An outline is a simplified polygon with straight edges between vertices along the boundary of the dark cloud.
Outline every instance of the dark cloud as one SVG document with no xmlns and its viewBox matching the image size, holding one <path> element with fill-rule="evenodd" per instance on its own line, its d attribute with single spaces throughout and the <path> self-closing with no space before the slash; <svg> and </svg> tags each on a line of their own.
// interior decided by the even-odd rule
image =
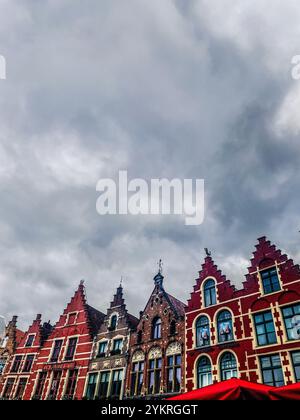
<svg viewBox="0 0 300 420">
<path fill-rule="evenodd" d="M 0 312 L 8 316 L 18 313 L 23 327 L 39 312 L 55 321 L 81 279 L 86 279 L 89 302 L 104 311 L 123 274 L 130 310 L 137 314 L 145 305 L 159 257 L 165 260 L 166 285 L 171 292 L 185 301 L 188 297 L 202 262 L 204 246 L 212 249 L 217 263 L 236 284 L 243 280 L 256 237 L 266 234 L 294 257 L 299 258 L 299 185 L 298 181 L 300 128 L 296 108 L 300 101 L 300 85 L 289 77 L 291 57 L 299 52 L 299 6 L 294 1 L 263 0 L 244 3 L 234 0 L 223 2 L 203 0 L 128 1 L 92 0 L 86 4 L 78 0 L 47 0 L 41 5 L 33 1 L 3 0 L 0 6 L 0 54 L 6 55 L 8 79 L 0 84 L 0 282 L 2 293 Z M 206 178 L 206 219 L 201 227 L 186 227 L 180 217 L 99 217 L 96 212 L 96 183 L 99 178 L 116 177 L 120 169 L 128 169 L 129 177 Z"/>
</svg>

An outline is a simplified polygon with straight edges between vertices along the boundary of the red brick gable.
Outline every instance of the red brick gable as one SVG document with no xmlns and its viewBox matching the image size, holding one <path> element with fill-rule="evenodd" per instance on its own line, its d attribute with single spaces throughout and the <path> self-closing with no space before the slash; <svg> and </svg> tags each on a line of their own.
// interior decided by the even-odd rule
<svg viewBox="0 0 300 420">
<path fill-rule="evenodd" d="M 194 290 L 191 297 L 188 301 L 188 311 L 193 310 L 203 306 L 202 297 L 203 299 L 203 293 L 200 294 L 200 303 L 199 300 L 199 290 L 203 289 L 203 284 L 207 279 L 211 278 L 215 280 L 217 288 L 218 295 L 220 301 L 224 301 L 228 300 L 232 298 L 236 292 L 236 289 L 218 267 L 215 263 L 211 256 L 205 258 L 204 264 L 202 265 L 202 269 L 199 273 L 199 277 L 196 281 L 196 285 L 194 286 Z"/>
<path fill-rule="evenodd" d="M 282 254 L 281 250 L 277 249 L 275 245 L 270 242 L 266 237 L 258 238 L 258 243 L 254 252 L 253 257 L 250 261 L 250 267 L 248 267 L 248 273 L 246 276 L 246 280 L 243 284 L 245 292 L 249 293 L 251 292 L 259 292 L 259 281 L 257 272 L 259 271 L 277 265 L 281 280 L 283 285 L 300 279 L 300 270 L 299 265 L 295 265 L 292 259 L 289 259 L 286 254 Z"/>
<path fill-rule="evenodd" d="M 24 333 L 23 333 L 18 345 L 18 347 L 25 347 L 26 344 L 29 336 L 31 335 L 35 335 L 35 337 L 31 347 L 35 347 L 39 348 L 50 333 L 52 328 L 50 324 L 48 323 L 42 324 L 41 314 L 38 314 L 36 318 L 31 325 L 28 330 Z"/>
<path fill-rule="evenodd" d="M 84 334 L 88 333 L 92 339 L 96 329 L 100 326 L 104 318 L 104 314 L 87 304 L 83 282 L 81 282 L 77 290 L 66 307 L 55 326 L 52 333 L 48 339 L 51 339 L 61 335 L 68 335 L 68 334 L 72 326 L 73 335 L 80 334 Z"/>
</svg>

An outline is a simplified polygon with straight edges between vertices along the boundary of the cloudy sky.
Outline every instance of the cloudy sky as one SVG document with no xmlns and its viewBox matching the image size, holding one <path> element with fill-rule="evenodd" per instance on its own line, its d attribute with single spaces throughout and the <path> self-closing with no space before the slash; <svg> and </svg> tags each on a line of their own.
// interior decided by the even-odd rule
<svg viewBox="0 0 300 420">
<path fill-rule="evenodd" d="M 204 247 L 210 248 L 217 263 L 235 284 L 242 281 L 257 238 L 266 235 L 300 263 L 299 177 L 300 159 L 300 82 L 291 78 L 291 58 L 300 53 L 300 5 L 298 0 L 154 0 L 43 0 L 0 0 L 0 53 L 7 59 L 7 80 L 0 83 L 0 313 L 8 317 L 19 313 L 20 326 L 24 327 L 41 311 L 45 320 L 55 321 L 81 280 L 85 278 L 89 303 L 104 311 L 110 302 L 114 290 L 123 275 L 129 309 L 136 314 L 143 308 L 153 287 L 153 279 L 160 256 L 164 261 L 165 285 L 168 291 L 185 301 L 188 297 L 204 257 Z M 179 216 L 99 216 L 96 211 L 96 183 L 101 178 L 114 178 L 121 169 L 127 169 L 130 178 L 204 178 L 206 183 L 206 214 L 203 226 L 187 227 Z"/>
</svg>

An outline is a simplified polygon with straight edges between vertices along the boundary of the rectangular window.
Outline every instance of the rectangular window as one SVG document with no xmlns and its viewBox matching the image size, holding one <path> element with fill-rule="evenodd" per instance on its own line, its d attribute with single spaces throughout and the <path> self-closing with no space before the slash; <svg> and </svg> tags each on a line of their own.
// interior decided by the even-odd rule
<svg viewBox="0 0 300 420">
<path fill-rule="evenodd" d="M 167 392 L 170 393 L 177 393 L 180 391 L 181 385 L 181 358 L 180 354 L 175 356 L 169 356 L 167 359 Z"/>
<path fill-rule="evenodd" d="M 12 390 L 15 382 L 15 379 L 11 378 L 9 378 L 6 383 L 3 394 L 3 398 L 5 399 L 9 399 L 11 395 Z"/>
<path fill-rule="evenodd" d="M 67 350 L 65 358 L 66 362 L 67 361 L 73 360 L 77 344 L 78 339 L 76 338 L 70 338 L 69 341 Z"/>
<path fill-rule="evenodd" d="M 102 372 L 100 376 L 100 383 L 99 387 L 98 396 L 100 399 L 104 399 L 107 398 L 109 388 L 110 376 L 110 372 Z"/>
<path fill-rule="evenodd" d="M 131 378 L 131 396 L 136 396 L 141 395 L 144 377 L 144 362 L 135 362 L 137 363 L 133 363 L 132 367 Z"/>
<path fill-rule="evenodd" d="M 55 363 L 56 362 L 58 361 L 61 350 L 63 344 L 63 340 L 56 340 L 54 344 L 54 346 L 51 358 L 51 362 Z"/>
<path fill-rule="evenodd" d="M 106 355 L 108 344 L 107 342 L 102 342 L 99 344 L 98 353 L 98 357 L 102 358 L 106 356 Z"/>
<path fill-rule="evenodd" d="M 22 399 L 27 383 L 28 379 L 26 378 L 21 378 L 19 381 L 19 382 L 15 395 L 15 399 L 19 399 L 18 400 Z"/>
<path fill-rule="evenodd" d="M 25 347 L 32 347 L 35 337 L 35 335 L 33 334 L 31 335 L 29 335 L 26 342 Z"/>
<path fill-rule="evenodd" d="M 276 267 L 270 269 L 262 271 L 260 274 L 262 279 L 264 294 L 268 294 L 276 292 L 281 290 L 278 274 Z"/>
<path fill-rule="evenodd" d="M 117 370 L 119 371 L 115 371 L 111 374 L 113 375 L 111 391 L 111 398 L 115 398 L 119 399 L 121 396 L 122 385 L 123 379 L 123 371 L 121 370 Z"/>
<path fill-rule="evenodd" d="M 267 312 L 255 315 L 254 318 L 255 326 L 256 330 L 257 342 L 259 346 L 263 346 L 275 344 L 277 343 L 277 337 L 276 335 L 274 322 L 272 313 L 273 312 L 269 311 Z"/>
<path fill-rule="evenodd" d="M 117 355 L 121 354 L 121 352 L 123 341 L 122 339 L 117 339 L 113 341 L 113 348 L 111 354 L 113 355 Z"/>
<path fill-rule="evenodd" d="M 296 382 L 300 382 L 300 352 L 295 352 L 293 353 L 292 354 L 292 360 L 295 377 Z"/>
<path fill-rule="evenodd" d="M 86 398 L 89 400 L 93 400 L 95 396 L 96 387 L 97 383 L 98 375 L 97 373 L 92 373 L 94 374 L 90 374 L 88 378 L 88 382 L 86 394 Z"/>
<path fill-rule="evenodd" d="M 15 356 L 14 362 L 12 367 L 11 370 L 12 373 L 18 373 L 19 371 L 22 360 L 22 356 Z"/>
<path fill-rule="evenodd" d="M 28 355 L 26 358 L 23 368 L 23 372 L 30 372 L 33 364 L 34 359 L 34 355 Z"/>
<path fill-rule="evenodd" d="M 300 339 L 300 335 L 299 328 L 296 328 L 298 324 L 298 318 L 300 318 L 300 304 L 299 304 L 291 306 L 287 307 L 286 307 L 282 309 L 282 312 L 285 324 L 286 332 L 288 340 L 291 341 Z"/>
<path fill-rule="evenodd" d="M 153 395 L 159 394 L 160 392 L 161 378 L 162 360 L 160 357 L 159 359 L 151 360 L 149 363 L 148 393 Z"/>
<path fill-rule="evenodd" d="M 261 357 L 260 360 L 261 367 L 263 379 L 264 384 L 270 386 L 276 387 L 280 387 L 285 385 L 280 355 L 276 354 L 271 356 Z"/>
<path fill-rule="evenodd" d="M 52 382 L 51 384 L 49 396 L 49 400 L 56 400 L 57 395 L 58 393 L 62 372 L 60 371 L 54 371 L 53 376 Z"/>
<path fill-rule="evenodd" d="M 70 370 L 69 373 L 67 385 L 66 389 L 65 398 L 66 399 L 72 400 L 74 397 L 76 387 L 78 372 L 77 370 Z"/>
<path fill-rule="evenodd" d="M 38 379 L 36 390 L 35 392 L 34 399 L 39 400 L 42 398 L 43 391 L 47 376 L 47 372 L 40 372 Z"/>
</svg>

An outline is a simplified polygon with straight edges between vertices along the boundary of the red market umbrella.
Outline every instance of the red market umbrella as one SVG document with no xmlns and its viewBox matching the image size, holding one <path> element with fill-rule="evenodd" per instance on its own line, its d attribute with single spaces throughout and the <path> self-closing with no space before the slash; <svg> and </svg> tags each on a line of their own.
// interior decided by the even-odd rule
<svg viewBox="0 0 300 420">
<path fill-rule="evenodd" d="M 298 383 L 296 384 L 295 384 L 278 388 L 273 388 L 269 391 L 270 397 L 270 399 L 275 400 L 300 400 L 300 384 Z"/>
<path fill-rule="evenodd" d="M 191 392 L 169 399 L 178 401 L 183 400 L 204 400 L 251 400 L 270 400 L 269 391 L 273 388 L 260 384 L 253 383 L 237 379 L 233 379 L 226 381 L 222 382 Z"/>
</svg>

